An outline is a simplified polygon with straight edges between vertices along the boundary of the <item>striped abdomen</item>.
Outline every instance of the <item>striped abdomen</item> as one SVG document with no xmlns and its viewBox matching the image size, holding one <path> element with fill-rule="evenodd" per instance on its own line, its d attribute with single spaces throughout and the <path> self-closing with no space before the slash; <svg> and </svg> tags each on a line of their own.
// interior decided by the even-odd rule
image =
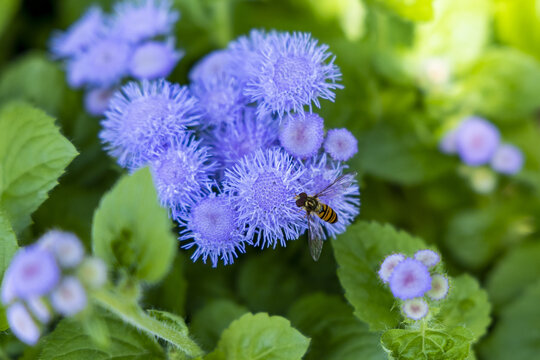
<svg viewBox="0 0 540 360">
<path fill-rule="evenodd" d="M 320 204 L 321 210 L 317 214 L 321 219 L 327 222 L 332 223 L 333 223 L 337 222 L 338 218 L 337 213 L 329 206 L 325 204 L 321 203 Z"/>
</svg>

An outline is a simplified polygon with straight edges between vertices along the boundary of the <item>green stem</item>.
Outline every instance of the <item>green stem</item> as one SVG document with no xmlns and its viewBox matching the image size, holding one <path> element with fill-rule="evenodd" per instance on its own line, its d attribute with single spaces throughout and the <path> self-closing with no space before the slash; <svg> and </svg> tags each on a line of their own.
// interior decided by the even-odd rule
<svg viewBox="0 0 540 360">
<path fill-rule="evenodd" d="M 121 318 L 124 321 L 130 324 L 152 336 L 155 336 L 168 342 L 183 352 L 189 357 L 193 358 L 204 354 L 201 348 L 191 339 L 186 335 L 180 333 L 170 328 L 147 314 L 135 303 L 128 301 L 114 293 L 107 290 L 102 290 L 94 293 L 93 298 L 102 306 Z"/>
</svg>

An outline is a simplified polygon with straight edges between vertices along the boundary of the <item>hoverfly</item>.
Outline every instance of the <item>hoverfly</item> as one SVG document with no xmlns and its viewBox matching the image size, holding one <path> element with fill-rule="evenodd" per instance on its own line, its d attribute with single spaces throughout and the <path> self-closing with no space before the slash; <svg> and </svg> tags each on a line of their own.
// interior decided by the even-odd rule
<svg viewBox="0 0 540 360">
<path fill-rule="evenodd" d="M 338 222 L 338 214 L 329 206 L 320 201 L 318 197 L 329 195 L 334 192 L 338 192 L 343 189 L 349 186 L 354 180 L 356 173 L 343 174 L 322 190 L 314 195 L 310 196 L 303 192 L 296 196 L 295 195 L 296 205 L 305 210 L 308 223 L 308 244 L 312 258 L 316 261 L 319 259 L 323 245 L 323 240 L 325 236 L 323 228 L 320 222 L 315 220 L 312 215 L 314 213 L 322 220 L 332 224 Z"/>
</svg>

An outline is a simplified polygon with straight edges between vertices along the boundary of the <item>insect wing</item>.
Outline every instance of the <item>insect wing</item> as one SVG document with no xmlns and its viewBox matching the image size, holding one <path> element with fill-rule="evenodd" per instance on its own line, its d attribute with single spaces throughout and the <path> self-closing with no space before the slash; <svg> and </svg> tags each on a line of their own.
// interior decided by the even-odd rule
<svg viewBox="0 0 540 360">
<path fill-rule="evenodd" d="M 319 258 L 322 251 L 324 234 L 322 226 L 309 212 L 307 218 L 308 220 L 308 243 L 311 255 L 314 261 L 318 261 Z"/>
<path fill-rule="evenodd" d="M 330 184 L 318 193 L 313 196 L 315 197 L 319 197 L 323 196 L 328 195 L 332 192 L 340 192 L 349 186 L 355 180 L 357 173 L 353 172 L 351 173 L 347 173 L 340 176 Z"/>
</svg>

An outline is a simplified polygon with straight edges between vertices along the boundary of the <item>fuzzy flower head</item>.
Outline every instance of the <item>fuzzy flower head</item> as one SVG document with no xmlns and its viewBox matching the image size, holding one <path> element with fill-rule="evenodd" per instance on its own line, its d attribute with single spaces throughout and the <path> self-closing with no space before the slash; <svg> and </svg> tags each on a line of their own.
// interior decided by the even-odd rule
<svg viewBox="0 0 540 360">
<path fill-rule="evenodd" d="M 296 157 L 305 159 L 316 155 L 321 146 L 324 136 L 324 120 L 318 115 L 314 113 L 308 113 L 303 116 L 298 114 L 291 114 L 287 116 L 281 126 L 279 134 L 279 139 L 281 144 L 288 153 Z"/>
<path fill-rule="evenodd" d="M 238 227 L 238 213 L 231 204 L 228 196 L 223 194 L 218 195 L 211 193 L 205 198 L 203 198 L 193 206 L 185 221 L 180 221 L 186 228 L 181 232 L 180 241 L 192 241 L 182 247 L 188 249 L 194 246 L 197 248 L 192 256 L 194 262 L 200 257 L 205 264 L 208 258 L 209 258 L 215 268 L 219 261 L 222 260 L 224 265 L 232 264 L 237 256 L 237 251 L 241 253 L 245 253 L 245 242 L 250 243 Z"/>
<path fill-rule="evenodd" d="M 99 258 L 95 257 L 87 257 L 80 265 L 77 270 L 77 274 L 80 279 L 84 285 L 92 289 L 96 289 L 102 287 L 106 283 L 107 279 L 107 267 L 103 260 Z"/>
<path fill-rule="evenodd" d="M 497 172 L 503 174 L 512 175 L 520 172 L 523 166 L 524 160 L 523 154 L 520 149 L 513 145 L 509 144 L 501 144 L 497 149 L 491 160 L 491 167 Z"/>
<path fill-rule="evenodd" d="M 449 288 L 449 284 L 448 279 L 444 276 L 439 274 L 435 274 L 432 278 L 432 285 L 431 290 L 426 293 L 431 299 L 436 300 L 440 300 L 446 297 L 448 293 Z"/>
<path fill-rule="evenodd" d="M 410 299 L 418 297 L 422 297 L 425 293 L 431 289 L 431 277 L 428 269 L 424 264 L 417 260 L 408 258 L 402 261 L 396 265 L 389 279 L 389 285 L 394 297 L 404 300 Z"/>
<path fill-rule="evenodd" d="M 60 278 L 60 271 L 54 255 L 50 251 L 34 245 L 23 248 L 17 251 L 12 260 L 4 276 L 3 286 L 9 286 L 13 289 L 8 289 L 11 296 L 6 296 L 6 299 L 17 297 L 23 299 L 28 299 L 37 296 L 43 295 L 51 291 L 56 285 Z"/>
<path fill-rule="evenodd" d="M 428 313 L 429 309 L 428 305 L 426 301 L 420 298 L 411 299 L 405 300 L 402 306 L 403 313 L 409 318 L 413 320 L 419 320 L 425 317 Z"/>
<path fill-rule="evenodd" d="M 60 314 L 67 316 L 72 316 L 83 310 L 86 306 L 87 302 L 87 298 L 85 290 L 77 278 L 73 276 L 66 276 L 61 282 L 55 290 L 51 293 L 50 298 L 52 307 Z"/>
<path fill-rule="evenodd" d="M 307 171 L 305 177 L 311 179 L 311 183 L 307 186 L 310 195 L 318 194 L 332 184 L 333 185 L 318 196 L 319 200 L 333 209 L 338 216 L 338 220 L 333 224 L 323 221 L 316 216 L 313 217 L 315 221 L 320 222 L 328 235 L 334 238 L 339 234 L 343 233 L 359 213 L 360 202 L 359 195 L 359 188 L 354 173 L 345 174 L 338 182 L 334 183 L 341 175 L 345 173 L 346 168 L 340 163 L 331 161 L 325 154 L 323 154 L 306 163 Z"/>
<path fill-rule="evenodd" d="M 72 268 L 78 265 L 82 260 L 84 256 L 84 249 L 82 244 L 78 237 L 73 233 L 56 230 L 50 230 L 41 237 L 38 241 L 38 245 L 54 254 L 59 265 L 64 268 Z"/>
<path fill-rule="evenodd" d="M 22 303 L 17 302 L 7 308 L 6 315 L 11 330 L 16 337 L 28 345 L 35 345 L 39 339 L 41 332 L 40 328 L 38 326 Z"/>
<path fill-rule="evenodd" d="M 101 36 L 106 29 L 105 20 L 102 11 L 99 7 L 93 6 L 87 10 L 83 16 L 77 21 L 71 25 L 71 27 L 64 32 L 56 32 L 51 39 L 50 47 L 51 51 L 56 58 L 63 58 L 73 56 L 85 50 Z"/>
<path fill-rule="evenodd" d="M 107 88 L 96 88 L 86 91 L 84 98 L 84 105 L 87 112 L 92 115 L 97 116 L 103 115 L 106 111 L 108 109 L 109 103 L 114 93 L 114 90 Z"/>
<path fill-rule="evenodd" d="M 305 179 L 305 168 L 299 163 L 279 148 L 275 147 L 270 149 L 260 150 L 253 155 L 244 157 L 232 168 L 226 170 L 223 182 L 225 193 L 229 195 L 232 206 L 238 213 L 238 224 L 240 229 L 246 229 L 248 239 L 256 237 L 255 245 L 263 247 L 276 246 L 278 242 L 284 247 L 287 240 L 297 239 L 307 228 L 306 222 L 294 201 L 294 196 L 305 190 L 306 185 L 300 182 Z"/>
<path fill-rule="evenodd" d="M 258 114 L 277 113 L 281 119 L 286 112 L 302 112 L 304 107 L 308 105 L 311 110 L 313 104 L 320 108 L 319 98 L 326 99 L 333 101 L 335 97 L 334 90 L 343 87 L 337 83 L 341 78 L 340 70 L 334 63 L 334 59 L 328 49 L 328 45 L 318 45 L 316 40 L 311 38 L 310 33 L 280 33 L 274 32 L 269 34 L 257 52 L 254 66 L 247 70 L 249 80 L 246 86 L 245 93 L 251 101 L 258 103 Z"/>
<path fill-rule="evenodd" d="M 430 268 L 438 264 L 440 260 L 440 258 L 439 254 L 433 251 L 428 249 L 423 249 L 425 250 L 420 250 L 415 253 L 414 258 L 415 259 L 419 261 L 429 268 Z"/>
<path fill-rule="evenodd" d="M 405 256 L 402 254 L 396 254 L 388 255 L 382 263 L 378 272 L 378 274 L 380 278 L 384 283 L 388 283 L 389 280 L 393 271 L 397 264 L 398 264 L 402 261 L 405 260 Z"/>
<path fill-rule="evenodd" d="M 198 62 L 192 69 L 189 74 L 189 79 L 193 82 L 197 82 L 210 79 L 219 78 L 225 76 L 232 76 L 236 73 L 232 66 L 233 62 L 233 56 L 229 50 L 217 50 L 208 54 L 200 60 Z"/>
<path fill-rule="evenodd" d="M 168 76 L 182 57 L 183 53 L 174 49 L 174 41 L 163 42 L 149 41 L 138 46 L 134 51 L 129 64 L 129 71 L 132 76 L 138 79 L 148 79 L 150 80 Z"/>
<path fill-rule="evenodd" d="M 471 166 L 477 166 L 489 163 L 499 145 L 500 135 L 498 129 L 491 123 L 484 119 L 477 117 L 469 117 L 462 122 L 457 130 L 456 139 L 457 152 L 464 163 Z"/>
<path fill-rule="evenodd" d="M 118 3 L 114 6 L 115 16 L 112 22 L 112 33 L 121 38 L 134 43 L 160 35 L 166 35 L 172 32 L 174 26 L 180 15 L 178 12 L 171 9 L 171 2 L 166 0 L 127 0 Z"/>
<path fill-rule="evenodd" d="M 110 103 L 109 109 L 106 113 L 106 117 L 102 122 L 103 129 L 100 134 L 101 139 L 111 156 L 115 157 L 121 166 L 129 169 L 134 170 L 157 158 L 157 156 L 169 148 L 171 144 L 183 136 L 188 126 L 197 124 L 199 117 L 196 111 L 196 101 L 189 93 L 187 88 L 161 80 L 156 81 L 142 81 L 142 83 L 130 82 L 114 95 Z"/>
<path fill-rule="evenodd" d="M 270 35 L 263 30 L 252 29 L 248 35 L 241 36 L 230 42 L 227 50 L 229 54 L 229 73 L 237 78 L 244 86 L 250 79 L 250 74 L 258 72 L 257 68 L 259 61 L 259 52 L 264 46 Z"/>
<path fill-rule="evenodd" d="M 339 129 L 332 129 L 328 131 L 326 140 L 324 144 L 324 148 L 327 153 L 335 160 L 346 161 L 353 157 L 358 151 L 358 146 L 357 141 L 353 134 L 348 130 L 344 128 Z"/>
<path fill-rule="evenodd" d="M 196 199 L 204 194 L 206 186 L 212 182 L 211 177 L 216 169 L 215 163 L 210 160 L 209 148 L 201 145 L 201 141 L 196 139 L 191 135 L 185 135 L 172 145 L 153 162 L 151 167 L 155 185 L 162 205 L 170 209 L 173 217 L 181 216 L 194 203 Z"/>
<path fill-rule="evenodd" d="M 222 126 L 213 130 L 207 137 L 207 142 L 212 146 L 215 156 L 223 169 L 228 169 L 245 156 L 254 154 L 258 150 L 265 150 L 277 144 L 277 124 L 272 118 L 268 117 L 257 119 L 254 108 L 250 107 L 243 108 L 241 117 L 228 124 Z"/>
</svg>

